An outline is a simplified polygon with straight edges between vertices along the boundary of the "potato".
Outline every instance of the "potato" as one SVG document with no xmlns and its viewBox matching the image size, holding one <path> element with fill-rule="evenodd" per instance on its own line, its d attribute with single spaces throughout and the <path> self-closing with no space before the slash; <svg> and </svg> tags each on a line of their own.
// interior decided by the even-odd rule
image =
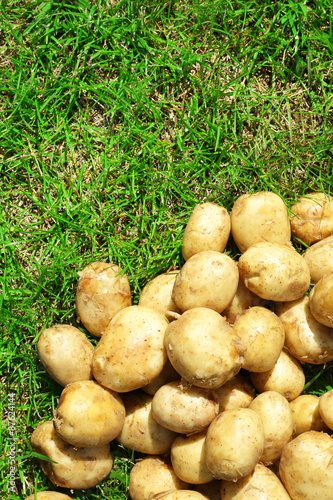
<svg viewBox="0 0 333 500">
<path fill-rule="evenodd" d="M 294 429 L 293 438 L 294 438 L 303 433 L 311 430 L 328 432 L 328 428 L 325 424 L 319 412 L 319 397 L 309 394 L 305 394 L 299 396 L 289 403 L 292 412 L 294 424 Z"/>
<path fill-rule="evenodd" d="M 196 484 L 202 484 L 212 481 L 214 478 L 212 474 L 208 469 L 206 463 L 205 446 L 207 430 L 187 436 L 177 436 L 171 447 L 171 462 L 174 470 L 178 477 L 187 483 Z"/>
<path fill-rule="evenodd" d="M 316 242 L 333 235 L 333 204 L 330 196 L 320 192 L 312 192 L 298 199 L 296 203 L 292 205 L 291 210 L 293 214 L 291 221 L 291 227 L 292 235 L 299 239 L 307 245 L 310 245 Z"/>
<path fill-rule="evenodd" d="M 151 409 L 152 407 L 152 397 L 146 394 L 142 391 L 137 391 L 122 395 L 126 410 L 126 416 L 122 430 L 116 439 L 121 444 L 126 447 L 138 452 L 150 455 L 157 455 L 166 453 L 170 450 L 172 443 L 177 435 L 176 433 L 158 424 L 153 417 Z"/>
<path fill-rule="evenodd" d="M 309 431 L 301 434 L 286 445 L 282 453 L 280 463 L 280 477 L 285 487 L 293 500 L 332 500 L 333 484 L 333 439 L 328 435 L 324 433 L 313 431 Z"/>
<path fill-rule="evenodd" d="M 177 313 L 181 313 L 181 310 L 176 305 L 172 299 L 172 291 L 176 277 L 179 271 L 175 271 L 169 273 L 163 274 L 156 277 L 145 285 L 141 292 L 138 305 L 146 307 L 150 307 L 165 315 L 169 311 Z M 167 319 L 171 320 L 171 316 L 167 315 Z"/>
<path fill-rule="evenodd" d="M 85 267 L 79 274 L 79 279 L 76 294 L 76 300 L 75 305 L 77 313 L 77 323 L 81 322 L 88 331 L 95 336 L 100 337 L 115 314 L 122 309 L 131 305 L 131 292 L 127 276 L 120 273 L 119 267 L 112 263 L 94 262 Z"/>
<path fill-rule="evenodd" d="M 208 500 L 210 499 L 206 496 L 198 492 L 190 490 L 180 490 L 176 491 L 173 491 L 161 496 L 152 497 L 152 500 L 155 498 L 159 500 L 161 499 L 166 500 Z"/>
<path fill-rule="evenodd" d="M 311 313 L 318 322 L 328 327 L 333 328 L 333 274 L 329 274 L 320 279 L 317 283 L 312 289 L 309 296 L 309 301 Z"/>
<path fill-rule="evenodd" d="M 183 379 L 189 383 L 207 389 L 214 389 L 220 387 L 228 380 L 238 373 L 243 363 L 243 344 L 233 332 L 232 328 L 221 315 L 211 309 L 203 308 L 195 308 L 187 311 L 181 315 L 179 319 L 169 324 L 166 330 L 164 339 L 165 345 L 170 362 Z"/>
<path fill-rule="evenodd" d="M 276 193 L 263 191 L 252 194 L 244 194 L 237 199 L 234 204 L 231 213 L 231 230 L 233 238 L 239 250 L 243 253 L 251 246 L 256 243 L 264 241 L 268 241 L 274 243 L 285 244 L 291 241 L 291 231 L 289 218 L 287 209 L 282 199 Z"/>
<path fill-rule="evenodd" d="M 258 463 L 250 474 L 242 478 L 235 482 L 227 481 L 222 481 L 221 486 L 221 493 L 220 500 L 290 500 L 290 497 L 283 485 L 273 472 L 262 464 Z"/>
<path fill-rule="evenodd" d="M 213 393 L 210 391 L 194 386 L 189 385 L 185 382 L 178 380 L 164 385 L 155 394 L 152 401 L 152 411 L 153 417 L 160 425 L 180 434 L 188 434 L 204 430 L 214 419 L 217 415 L 219 406 Z"/>
<path fill-rule="evenodd" d="M 189 485 L 185 482 L 180 480 L 175 473 L 173 469 L 169 458 L 161 456 L 149 456 L 138 460 L 130 472 L 129 477 L 129 493 L 132 500 L 150 500 L 152 496 L 173 490 L 186 489 Z"/>
<path fill-rule="evenodd" d="M 37 343 L 37 349 L 38 355 L 47 373 L 60 385 L 64 387 L 69 383 L 84 380 L 89 380 L 93 378 L 92 373 L 92 360 L 94 351 L 94 347 L 84 334 L 78 329 L 70 325 L 56 325 L 42 331 Z"/>
<path fill-rule="evenodd" d="M 262 420 L 265 440 L 263 453 L 260 460 L 265 466 L 279 459 L 284 447 L 292 438 L 294 427 L 292 412 L 288 402 L 286 398 L 277 392 L 273 391 L 267 391 L 258 395 L 250 404 L 249 408 L 258 412 Z"/>
<path fill-rule="evenodd" d="M 239 372 L 235 377 L 228 381 L 219 388 L 214 391 L 218 401 L 219 405 L 219 413 L 229 409 L 244 408 L 248 407 L 253 400 L 255 396 L 255 389 L 247 379 Z"/>
<path fill-rule="evenodd" d="M 251 472 L 259 461 L 264 450 L 264 431 L 262 421 L 258 412 L 248 408 L 240 408 L 242 409 L 227 410 L 218 415 L 208 428 L 206 439 L 206 465 L 216 479 L 223 479 L 229 481 L 235 481 Z"/>
<path fill-rule="evenodd" d="M 311 280 L 314 284 L 318 282 L 324 275 L 333 273 L 333 236 L 330 236 L 314 244 L 305 251 L 302 255 L 308 266 L 310 271 Z"/>
<path fill-rule="evenodd" d="M 320 396 L 319 401 L 319 412 L 322 419 L 329 429 L 333 430 L 333 388 Z"/>
<path fill-rule="evenodd" d="M 283 325 L 279 318 L 271 311 L 263 307 L 254 306 L 244 311 L 238 318 L 233 326 L 234 332 L 242 341 L 245 347 L 243 368 L 252 372 L 264 372 L 272 368 L 276 362 L 281 352 L 284 345 L 285 335 Z"/>
<path fill-rule="evenodd" d="M 93 360 L 93 373 L 96 380 L 104 386 L 116 392 L 128 392 L 142 387 L 150 383 L 160 374 L 168 358 L 164 346 L 164 333 L 169 323 L 163 314 L 143 306 L 131 306 L 120 311 L 113 319 L 108 326 L 95 349 Z"/>
<path fill-rule="evenodd" d="M 183 235 L 182 242 L 182 255 L 186 261 L 195 254 L 203 251 L 207 251 L 211 250 L 219 252 L 223 252 L 227 244 L 230 232 L 230 216 L 225 208 L 214 203 L 208 203 L 210 202 L 196 205 L 190 216 Z"/>
<path fill-rule="evenodd" d="M 199 307 L 204 307 L 212 309 L 220 313 L 229 306 L 236 292 L 239 279 L 238 269 L 236 263 L 226 254 L 214 251 L 205 251 L 193 255 L 185 264 L 180 271 L 176 278 L 172 293 L 172 297 L 177 306 L 183 311 Z"/>
<path fill-rule="evenodd" d="M 210 500 L 221 500 L 220 493 L 220 489 L 221 481 L 219 480 L 213 480 L 208 483 L 206 483 L 199 485 L 194 485 L 194 490 L 199 492 L 204 495 L 206 495 L 209 499 Z"/>
<path fill-rule="evenodd" d="M 275 304 L 275 312 L 282 322 L 285 332 L 285 346 L 288 350 L 295 358 L 304 363 L 317 364 L 323 364 L 333 360 L 333 330 L 317 321 L 311 313 L 309 301 L 309 296 L 305 296 L 297 300 L 285 303 Z"/>
<path fill-rule="evenodd" d="M 120 396 L 116 393 L 108 389 L 103 387 L 94 381 L 82 381 L 69 384 L 62 392 L 60 398 L 59 403 L 54 413 L 53 423 L 57 434 L 65 441 L 77 447 L 96 447 L 110 442 L 117 437 L 121 430 L 125 419 L 125 408 Z"/>
<path fill-rule="evenodd" d="M 59 437 L 55 431 L 52 420 L 38 425 L 31 435 L 31 446 L 36 453 L 43 455 L 54 462 L 38 459 L 42 470 L 53 484 L 64 488 L 75 489 L 86 489 L 94 487 L 100 482 L 110 473 L 113 463 L 113 459 L 110 453 L 110 445 L 107 444 L 91 448 L 78 448 L 68 444 Z"/>
<path fill-rule="evenodd" d="M 245 285 L 241 279 L 240 279 L 238 283 L 238 287 L 235 295 L 229 307 L 226 308 L 223 312 L 223 316 L 225 316 L 228 322 L 233 325 L 237 319 L 244 311 L 250 307 L 256 306 L 265 307 L 272 309 L 272 302 L 263 299 L 249 290 Z"/>
<path fill-rule="evenodd" d="M 58 492 L 45 490 L 46 491 L 42 491 L 34 493 L 25 498 L 24 500 L 72 500 L 72 498 L 67 495 Z"/>
<path fill-rule="evenodd" d="M 302 368 L 299 362 L 288 353 L 284 351 L 282 351 L 275 365 L 271 369 L 266 372 L 258 373 L 250 373 L 251 382 L 257 390 L 258 392 L 275 391 L 281 394 L 289 401 L 293 400 L 300 395 L 304 388 L 305 382 L 305 376 Z"/>
<path fill-rule="evenodd" d="M 254 293 L 263 299 L 276 301 L 278 302 L 295 300 L 302 297 L 307 292 L 310 285 L 310 273 L 307 265 L 302 256 L 289 246 L 276 243 L 265 242 L 261 242 L 251 246 L 240 258 L 238 266 L 240 277 L 247 287 Z"/>
<path fill-rule="evenodd" d="M 154 395 L 160 387 L 168 383 L 179 379 L 179 375 L 177 371 L 173 367 L 168 358 L 161 372 L 151 383 L 147 385 L 142 387 L 142 388 L 147 394 Z"/>
</svg>

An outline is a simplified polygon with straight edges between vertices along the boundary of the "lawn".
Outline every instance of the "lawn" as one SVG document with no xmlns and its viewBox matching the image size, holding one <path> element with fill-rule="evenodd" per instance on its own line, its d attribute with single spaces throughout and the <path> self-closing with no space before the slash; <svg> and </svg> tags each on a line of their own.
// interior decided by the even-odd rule
<svg viewBox="0 0 333 500">
<path fill-rule="evenodd" d="M 331 193 L 333 160 L 333 11 L 331 1 L 205 0 L 80 0 L 72 1 L 2 0 L 0 7 L 0 171 L 1 202 L 0 223 L 1 386 L 4 423 L 1 438 L 1 489 L 3 498 L 22 500 L 36 489 L 55 489 L 39 469 L 29 439 L 38 422 L 50 419 L 62 389 L 46 375 L 35 350 L 41 329 L 60 323 L 77 325 L 74 303 L 79 270 L 92 261 L 115 262 L 129 277 L 134 305 L 147 281 L 173 267 L 182 266 L 181 239 L 188 218 L 196 203 L 210 201 L 223 205 L 229 212 L 240 193 L 268 190 L 280 195 L 289 209 L 297 197 L 312 190 Z M 131 451 L 112 443 L 115 463 L 111 476 L 89 492 L 60 490 L 75 499 L 127 499 L 128 475 L 136 455 Z M 332 387 L 331 366 L 305 366 L 307 380 L 306 391 L 318 395 Z M 10 434 L 8 412 L 15 407 L 14 434 Z M 15 477 L 15 492 L 8 492 L 8 477 Z M 15 454 L 11 472 L 11 437 L 15 437 Z M 228 254 L 237 258 L 237 248 L 230 242 Z M 298 241 L 293 241 L 300 253 L 306 248 Z M 99 340 L 86 333 L 94 345 Z"/>
</svg>

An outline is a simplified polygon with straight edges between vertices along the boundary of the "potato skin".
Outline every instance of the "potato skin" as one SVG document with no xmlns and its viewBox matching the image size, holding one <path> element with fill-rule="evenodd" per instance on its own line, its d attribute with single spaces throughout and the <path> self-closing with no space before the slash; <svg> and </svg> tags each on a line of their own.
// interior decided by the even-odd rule
<svg viewBox="0 0 333 500">
<path fill-rule="evenodd" d="M 329 274 L 320 279 L 317 283 L 312 289 L 309 296 L 309 301 L 311 313 L 318 322 L 328 327 L 333 328 L 333 274 Z"/>
<path fill-rule="evenodd" d="M 296 203 L 292 205 L 291 210 L 293 214 L 291 221 L 291 225 L 292 235 L 298 238 L 307 245 L 310 245 L 330 236 L 333 234 L 333 204 L 331 200 L 331 197 L 321 192 L 312 192 L 298 199 Z"/>
<path fill-rule="evenodd" d="M 182 255 L 186 261 L 195 254 L 204 251 L 212 250 L 214 251 L 223 252 L 227 244 L 230 233 L 231 222 L 229 214 L 225 208 L 214 203 L 205 203 L 196 205 L 190 216 L 183 235 L 182 242 Z"/>
<path fill-rule="evenodd" d="M 231 230 L 233 238 L 239 250 L 243 253 L 251 246 L 256 243 L 263 241 L 284 244 L 290 242 L 291 236 L 291 231 L 289 218 L 287 208 L 283 201 L 279 196 L 272 192 L 261 191 L 253 194 L 245 194 L 240 196 L 234 203 L 231 213 Z"/>
<path fill-rule="evenodd" d="M 150 500 L 154 494 L 155 495 L 172 490 L 185 489 L 190 485 L 178 478 L 173 469 L 169 458 L 162 456 L 149 456 L 139 460 L 138 460 L 131 470 L 129 477 L 129 493 L 132 500 Z"/>
<path fill-rule="evenodd" d="M 311 431 L 303 433 L 288 443 L 284 448 L 281 456 L 279 469 L 281 480 L 293 500 L 331 500 L 333 488 L 333 439 L 327 434 L 315 431 Z"/>
<path fill-rule="evenodd" d="M 333 388 L 320 396 L 319 401 L 319 411 L 320 415 L 324 422 L 330 430 L 333 430 Z"/>
<path fill-rule="evenodd" d="M 152 382 L 161 372 L 167 360 L 167 355 L 164 346 L 164 333 L 169 323 L 164 315 L 150 308 L 142 306 L 132 306 L 122 310 L 112 319 L 95 349 L 93 360 L 93 373 L 96 380 L 102 385 L 116 392 L 123 393 L 138 389 Z"/>
<path fill-rule="evenodd" d="M 212 309 L 220 313 L 229 306 L 236 292 L 239 279 L 239 275 L 236 263 L 226 254 L 214 251 L 205 251 L 193 255 L 185 264 L 180 271 L 176 278 L 172 293 L 172 297 L 177 306 L 183 311 L 198 307 L 204 307 Z"/>
<path fill-rule="evenodd" d="M 25 498 L 24 500 L 72 500 L 72 498 L 67 495 L 57 492 L 44 490 L 46 491 L 41 491 L 36 493 L 36 496 L 34 493 Z"/>
<path fill-rule="evenodd" d="M 92 371 L 92 360 L 94 351 L 94 347 L 84 334 L 78 329 L 70 325 L 55 325 L 47 329 L 42 330 L 37 343 L 37 349 L 38 355 L 47 373 L 60 385 L 64 387 L 69 383 L 84 380 L 89 380 L 93 378 Z"/>
<path fill-rule="evenodd" d="M 248 288 L 254 293 L 263 299 L 275 301 L 279 302 L 295 300 L 305 295 L 309 288 L 310 284 L 310 273 L 307 265 L 302 256 L 289 246 L 276 243 L 265 242 L 261 242 L 251 246 L 240 258 L 238 266 L 240 277 Z"/>
<path fill-rule="evenodd" d="M 219 413 L 220 413 L 226 410 L 240 408 L 245 408 L 249 407 L 255 396 L 255 389 L 251 383 L 240 373 L 239 373 L 224 384 L 219 388 L 214 391 L 216 395 L 219 406 Z"/>
<path fill-rule="evenodd" d="M 294 424 L 294 429 L 293 438 L 294 438 L 303 433 L 312 430 L 322 432 L 327 432 L 328 428 L 325 424 L 320 414 L 319 407 L 319 397 L 309 394 L 305 394 L 299 396 L 289 403 L 292 413 Z"/>
<path fill-rule="evenodd" d="M 120 310 L 131 305 L 131 295 L 130 286 L 126 274 L 119 274 L 119 267 L 112 263 L 94 262 L 85 267 L 79 274 L 79 279 L 77 287 L 75 305 L 77 313 L 77 323 L 81 322 L 88 331 L 97 337 L 101 336 L 111 320 Z"/>
<path fill-rule="evenodd" d="M 302 255 L 308 266 L 310 271 L 311 278 L 311 282 L 315 284 L 321 279 L 324 275 L 333 273 L 333 236 L 330 236 L 312 245 Z"/>
<path fill-rule="evenodd" d="M 54 413 L 53 423 L 57 434 L 65 441 L 77 447 L 94 447 L 109 443 L 120 433 L 125 419 L 125 407 L 119 395 L 94 381 L 82 381 L 68 384 L 61 394 L 58 405 Z"/>
<path fill-rule="evenodd" d="M 167 493 L 164 495 L 156 497 L 156 499 L 161 500 L 159 499 L 168 500 L 210 500 L 207 496 L 195 491 L 189 490 L 177 490 L 179 491 L 174 491 Z M 153 500 L 154 496 L 152 499 Z"/>
<path fill-rule="evenodd" d="M 264 449 L 264 431 L 262 421 L 258 412 L 248 408 L 240 408 L 242 409 L 227 410 L 218 415 L 208 429 L 206 440 L 206 463 L 208 468 L 216 479 L 222 479 L 230 481 L 235 481 L 251 472 L 260 459 Z"/>
<path fill-rule="evenodd" d="M 31 435 L 31 445 L 34 451 L 51 459 L 56 463 L 38 460 L 43 471 L 52 483 L 63 488 L 76 489 L 86 489 L 94 487 L 100 482 L 110 473 L 113 463 L 113 459 L 110 452 L 110 445 L 108 444 L 92 448 L 78 448 L 71 445 L 62 440 L 56 433 L 52 421 L 48 421 L 38 425 Z"/>
<path fill-rule="evenodd" d="M 165 315 L 169 311 L 178 313 L 182 312 L 176 305 L 172 299 L 172 291 L 176 277 L 179 271 L 175 271 L 165 274 L 159 275 L 147 283 L 142 290 L 139 299 L 138 306 L 150 307 Z M 166 317 L 170 320 L 169 316 Z"/>
<path fill-rule="evenodd" d="M 190 385 L 179 380 L 164 385 L 155 393 L 152 403 L 152 410 L 153 418 L 161 425 L 175 432 L 182 434 L 189 434 L 194 432 L 198 432 L 208 427 L 218 413 L 218 404 L 213 392 Z"/>
<path fill-rule="evenodd" d="M 170 362 L 183 379 L 189 383 L 205 389 L 214 389 L 220 387 L 240 371 L 243 361 L 244 346 L 240 340 L 233 332 L 232 328 L 221 315 L 211 309 L 205 308 L 195 308 L 185 312 L 174 322 L 170 323 L 165 332 L 164 342 Z"/>
</svg>

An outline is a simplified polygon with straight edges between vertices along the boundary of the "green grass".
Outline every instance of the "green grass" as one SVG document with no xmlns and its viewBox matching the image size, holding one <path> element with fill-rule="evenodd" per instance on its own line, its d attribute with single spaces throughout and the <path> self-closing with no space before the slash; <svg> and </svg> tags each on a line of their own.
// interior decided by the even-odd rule
<svg viewBox="0 0 333 500">
<path fill-rule="evenodd" d="M 236 197 L 243 193 L 269 189 L 281 195 L 289 209 L 296 197 L 313 189 L 331 193 L 333 132 L 332 63 L 333 52 L 332 9 L 331 1 L 265 1 L 183 0 L 107 1 L 3 0 L 0 7 L 0 181 L 1 192 L 0 239 L 1 321 L 3 329 L 1 345 L 2 403 L 5 416 L 8 392 L 16 393 L 17 469 L 17 493 L 8 497 L 21 500 L 36 488 L 44 489 L 50 486 L 38 468 L 28 440 L 38 421 L 50 419 L 62 389 L 47 377 L 36 355 L 36 342 L 41 329 L 56 323 L 76 323 L 74 299 L 79 270 L 94 260 L 114 261 L 128 274 L 135 304 L 146 281 L 171 267 L 183 265 L 180 250 L 182 234 L 190 213 L 197 202 L 215 201 L 230 210 Z M 73 492 L 73 498 L 126 498 L 128 472 L 135 457 L 127 450 L 116 448 L 116 463 L 110 478 L 89 492 Z M 320 394 L 332 386 L 331 367 L 305 367 L 309 392 Z M 5 428 L 1 440 L 4 457 L 0 465 L 3 478 L 8 474 L 8 436 Z M 2 481 L 2 491 L 6 494 L 6 481 Z"/>
</svg>

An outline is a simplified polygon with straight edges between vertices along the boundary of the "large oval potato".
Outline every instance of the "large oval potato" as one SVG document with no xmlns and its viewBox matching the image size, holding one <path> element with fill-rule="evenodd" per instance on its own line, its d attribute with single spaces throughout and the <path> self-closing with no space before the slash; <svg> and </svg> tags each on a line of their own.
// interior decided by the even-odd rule
<svg viewBox="0 0 333 500">
<path fill-rule="evenodd" d="M 126 415 L 123 427 L 116 439 L 119 443 L 126 447 L 138 452 L 149 455 L 158 455 L 166 453 L 170 450 L 172 443 L 178 434 L 164 427 L 157 423 L 152 414 L 152 397 L 140 390 L 128 393 L 122 395 L 126 410 Z"/>
<path fill-rule="evenodd" d="M 217 415 L 219 406 L 213 393 L 210 391 L 194 386 L 189 385 L 185 382 L 178 380 L 164 385 L 155 393 L 152 403 L 152 410 L 153 418 L 161 425 L 175 432 L 182 434 L 190 434 L 194 432 L 198 432 L 207 428 Z"/>
<path fill-rule="evenodd" d="M 285 332 L 285 346 L 292 355 L 301 362 L 313 364 L 323 364 L 333 360 L 333 329 L 326 326 L 318 322 L 311 313 L 309 299 L 307 295 L 297 300 L 279 304 L 275 304 L 275 312 L 282 322 Z"/>
<path fill-rule="evenodd" d="M 223 252 L 227 244 L 230 232 L 230 216 L 225 208 L 214 203 L 205 203 L 196 205 L 190 216 L 183 235 L 182 242 L 182 254 L 185 261 L 199 252 L 211 250 L 219 252 Z"/>
<path fill-rule="evenodd" d="M 132 500 L 149 500 L 155 495 L 174 490 L 186 489 L 189 485 L 185 482 L 178 478 L 173 469 L 169 458 L 162 456 L 149 456 L 138 460 L 130 471 L 129 478 L 129 493 Z"/>
<path fill-rule="evenodd" d="M 233 326 L 234 332 L 242 341 L 245 347 L 243 368 L 252 372 L 263 372 L 272 368 L 276 362 L 281 352 L 284 345 L 285 336 L 283 324 L 279 318 L 271 311 L 263 307 L 254 306 L 244 311 L 238 318 Z"/>
<path fill-rule="evenodd" d="M 75 307 L 77 312 L 77 323 L 81 322 L 88 331 L 95 336 L 100 337 L 113 317 L 122 309 L 131 305 L 131 294 L 130 287 L 127 276 L 120 273 L 119 267 L 112 263 L 94 262 L 85 267 L 79 274 L 79 279 L 77 287 Z"/>
<path fill-rule="evenodd" d="M 116 392 L 125 393 L 142 387 L 153 381 L 161 372 L 167 360 L 167 355 L 164 346 L 164 333 L 169 323 L 163 314 L 150 308 L 142 306 L 131 306 L 120 311 L 113 319 L 108 326 L 95 349 L 93 360 L 93 373 L 96 380 L 102 385 Z"/>
<path fill-rule="evenodd" d="M 276 194 L 272 192 L 261 191 L 253 194 L 243 194 L 234 203 L 231 213 L 231 230 L 233 238 L 239 250 L 243 253 L 251 246 L 256 243 L 263 241 L 284 244 L 290 242 L 291 236 L 291 231 L 288 213 L 286 206 L 281 198 Z"/>
<path fill-rule="evenodd" d="M 258 392 L 275 391 L 281 394 L 289 401 L 291 401 L 300 395 L 304 388 L 305 382 L 305 375 L 300 363 L 287 352 L 282 351 L 277 361 L 273 367 L 266 372 L 258 373 L 251 372 L 250 375 L 251 381 Z"/>
<path fill-rule="evenodd" d="M 31 435 L 31 446 L 36 453 L 46 456 L 50 461 L 38 459 L 42 470 L 53 484 L 64 488 L 75 489 L 86 489 L 94 487 L 106 477 L 111 471 L 113 464 L 113 459 L 110 452 L 110 445 L 107 444 L 91 448 L 78 448 L 69 444 L 61 439 L 57 434 L 54 428 L 52 420 L 38 425 Z"/>
<path fill-rule="evenodd" d="M 69 383 L 84 380 L 89 380 L 93 378 L 92 371 L 92 360 L 94 351 L 94 347 L 82 331 L 70 325 L 55 325 L 42 331 L 37 343 L 37 351 L 40 359 L 47 373 L 60 385 L 64 387 Z"/>
<path fill-rule="evenodd" d="M 293 214 L 291 221 L 291 225 L 292 235 L 299 239 L 307 245 L 310 245 L 314 243 L 330 236 L 333 234 L 333 203 L 330 196 L 320 192 L 312 192 L 298 199 L 296 203 L 292 205 L 291 210 Z"/>
<path fill-rule="evenodd" d="M 286 398 L 279 393 L 274 391 L 267 391 L 258 395 L 252 402 L 248 408 L 254 410 L 260 414 L 262 420 L 265 440 L 263 453 L 260 460 L 265 466 L 279 459 L 284 447 L 292 438 L 294 427 L 292 411 Z"/>
<path fill-rule="evenodd" d="M 314 244 L 305 251 L 302 255 L 306 262 L 308 266 L 310 271 L 311 279 L 312 283 L 316 284 L 324 275 L 333 273 L 333 236 L 330 236 Z"/>
<path fill-rule="evenodd" d="M 278 302 L 295 300 L 302 297 L 308 291 L 310 284 L 310 274 L 308 266 L 302 256 L 289 246 L 276 243 L 265 242 L 261 242 L 251 246 L 240 258 L 238 266 L 240 277 L 248 288 L 254 293 L 264 299 Z"/>
<path fill-rule="evenodd" d="M 264 431 L 262 421 L 258 412 L 248 408 L 240 408 L 242 409 L 227 410 L 218 415 L 208 428 L 205 451 L 206 455 L 206 463 L 208 468 L 216 479 L 223 479 L 229 481 L 235 481 L 251 472 L 259 461 L 264 450 Z"/>
<path fill-rule="evenodd" d="M 303 433 L 294 439 L 285 446 L 282 452 L 279 469 L 282 482 L 293 500 L 332 500 L 333 484 L 333 439 L 327 434 L 313 431 Z"/>
<path fill-rule="evenodd" d="M 244 347 L 242 343 L 234 333 L 232 328 L 221 315 L 211 309 L 203 308 L 195 308 L 187 311 L 181 315 L 179 319 L 169 324 L 166 330 L 164 339 L 165 345 L 170 362 L 183 379 L 189 383 L 205 389 L 212 389 L 220 387 L 240 371 L 243 361 L 243 353 Z"/>
<path fill-rule="evenodd" d="M 81 381 L 68 384 L 61 394 L 58 405 L 54 413 L 53 423 L 57 434 L 65 441 L 77 447 L 93 447 L 108 443 L 115 439 L 121 431 L 125 418 L 125 407 L 119 395 L 94 381 Z"/>
<path fill-rule="evenodd" d="M 221 486 L 221 500 L 290 500 L 290 497 L 282 483 L 273 472 L 262 464 L 258 463 L 250 474 L 234 482 L 230 481 L 222 481 Z"/>
<path fill-rule="evenodd" d="M 294 424 L 293 438 L 294 438 L 303 433 L 312 430 L 322 432 L 328 432 L 328 428 L 321 417 L 319 409 L 319 397 L 311 394 L 304 394 L 299 396 L 289 403 L 292 413 Z"/>
<path fill-rule="evenodd" d="M 176 305 L 172 299 L 172 291 L 176 277 L 179 271 L 176 271 L 160 275 L 159 275 L 147 283 L 142 290 L 139 299 L 138 306 L 150 307 L 165 315 L 169 312 L 181 313 L 181 311 Z M 170 316 L 167 316 L 170 321 Z"/>
<path fill-rule="evenodd" d="M 229 306 L 236 292 L 239 279 L 238 269 L 236 263 L 226 254 L 214 251 L 206 251 L 195 254 L 191 257 L 182 268 L 176 278 L 172 293 L 172 297 L 177 306 L 183 311 L 199 307 L 204 307 L 212 309 L 220 313 Z"/>
<path fill-rule="evenodd" d="M 333 328 L 333 274 L 329 274 L 320 279 L 317 283 L 312 289 L 309 296 L 309 301 L 311 313 L 318 322 L 328 327 Z"/>
</svg>

